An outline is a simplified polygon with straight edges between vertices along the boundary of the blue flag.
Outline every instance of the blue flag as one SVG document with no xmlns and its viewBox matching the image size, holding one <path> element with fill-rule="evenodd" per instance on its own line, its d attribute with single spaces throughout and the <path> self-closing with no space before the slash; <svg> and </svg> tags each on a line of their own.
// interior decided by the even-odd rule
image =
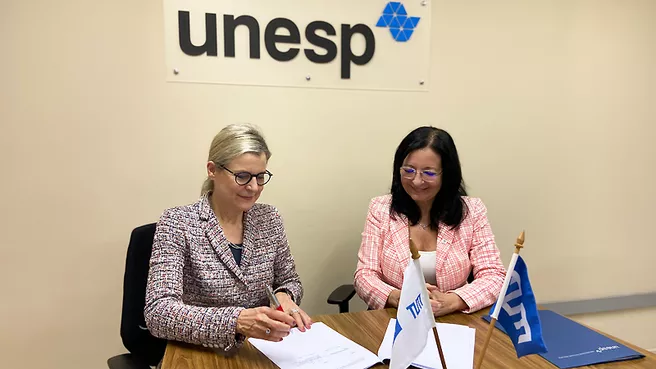
<svg viewBox="0 0 656 369">
<path fill-rule="evenodd" d="M 529 280 L 527 267 L 522 258 L 517 253 L 517 260 L 513 271 L 508 271 L 511 273 L 510 280 L 497 320 L 511 339 L 516 351 L 518 358 L 527 355 L 548 352 L 542 336 L 542 329 L 535 299 Z M 492 306 L 490 311 L 494 313 L 497 303 Z"/>
</svg>

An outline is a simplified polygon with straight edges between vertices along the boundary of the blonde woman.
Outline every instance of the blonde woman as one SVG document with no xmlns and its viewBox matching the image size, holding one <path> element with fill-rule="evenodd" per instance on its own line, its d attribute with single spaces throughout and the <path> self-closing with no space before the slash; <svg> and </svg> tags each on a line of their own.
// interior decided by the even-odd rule
<svg viewBox="0 0 656 369">
<path fill-rule="evenodd" d="M 308 315 L 299 308 L 303 290 L 288 243 L 280 214 L 275 207 L 256 202 L 272 175 L 266 168 L 271 154 L 263 137 L 257 129 L 248 125 L 231 125 L 218 132 L 211 145 L 207 165 L 207 176 L 200 199 L 195 203 L 166 210 L 158 222 L 152 251 L 146 297 L 145 317 L 148 328 L 153 335 L 160 338 L 191 343 L 228 352 L 240 347 L 247 336 L 275 341 L 279 341 L 289 334 L 291 327 L 296 326 L 302 331 L 310 328 L 312 322 Z M 285 312 L 270 308 L 266 288 L 271 288 Z"/>
</svg>

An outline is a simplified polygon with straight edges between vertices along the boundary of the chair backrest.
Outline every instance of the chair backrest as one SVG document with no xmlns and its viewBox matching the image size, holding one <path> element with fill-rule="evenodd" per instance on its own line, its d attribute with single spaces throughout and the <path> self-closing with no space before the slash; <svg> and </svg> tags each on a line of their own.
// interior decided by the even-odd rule
<svg viewBox="0 0 656 369">
<path fill-rule="evenodd" d="M 475 280 L 474 279 L 473 269 L 468 276 L 467 281 L 467 283 L 471 283 Z"/>
<path fill-rule="evenodd" d="M 120 334 L 125 348 L 133 355 L 153 366 L 157 365 L 164 355 L 167 341 L 152 336 L 147 329 L 144 317 L 146 287 L 153 241 L 156 227 L 156 223 L 151 223 L 136 228 L 132 231 L 128 247 L 123 285 L 123 296 Z"/>
</svg>

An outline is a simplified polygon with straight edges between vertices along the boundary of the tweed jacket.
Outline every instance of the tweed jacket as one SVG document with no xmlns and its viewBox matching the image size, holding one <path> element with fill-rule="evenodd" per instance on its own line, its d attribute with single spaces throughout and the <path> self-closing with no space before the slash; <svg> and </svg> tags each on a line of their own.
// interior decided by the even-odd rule
<svg viewBox="0 0 656 369">
<path fill-rule="evenodd" d="M 238 348 L 242 345 L 245 337 L 236 334 L 236 320 L 243 309 L 269 305 L 264 286 L 272 286 L 274 292 L 287 291 L 295 303 L 300 305 L 303 290 L 288 243 L 280 214 L 275 207 L 263 204 L 256 204 L 244 214 L 243 248 L 241 263 L 237 265 L 221 227 L 210 206 L 208 196 L 204 195 L 194 204 L 172 208 L 165 211 L 157 224 L 150 264 L 144 312 L 147 327 L 154 336 L 165 339 L 191 343 L 228 351 Z"/>
<path fill-rule="evenodd" d="M 436 242 L 436 263 L 435 267 L 437 287 L 441 292 L 453 292 L 459 295 L 468 306 L 463 312 L 468 313 L 477 311 L 495 302 L 504 282 L 505 272 L 486 213 L 486 208 L 479 198 L 462 197 L 468 210 L 461 224 L 455 230 L 444 224 L 439 224 Z M 358 262 L 354 278 L 354 285 L 358 294 L 371 308 L 380 309 L 384 307 L 391 290 L 402 288 L 404 271 L 410 259 L 408 221 L 407 217 L 400 215 L 390 216 L 391 194 L 371 199 L 358 257 Z M 471 270 L 475 278 L 471 284 L 466 283 Z"/>
</svg>

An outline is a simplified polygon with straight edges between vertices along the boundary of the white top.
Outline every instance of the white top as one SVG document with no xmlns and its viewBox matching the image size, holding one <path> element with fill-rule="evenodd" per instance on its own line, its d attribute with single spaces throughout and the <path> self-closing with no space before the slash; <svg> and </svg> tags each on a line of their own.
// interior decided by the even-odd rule
<svg viewBox="0 0 656 369">
<path fill-rule="evenodd" d="M 421 267 L 426 283 L 433 284 L 431 285 L 436 285 L 436 251 L 419 251 L 420 257 L 419 259 Z"/>
</svg>

